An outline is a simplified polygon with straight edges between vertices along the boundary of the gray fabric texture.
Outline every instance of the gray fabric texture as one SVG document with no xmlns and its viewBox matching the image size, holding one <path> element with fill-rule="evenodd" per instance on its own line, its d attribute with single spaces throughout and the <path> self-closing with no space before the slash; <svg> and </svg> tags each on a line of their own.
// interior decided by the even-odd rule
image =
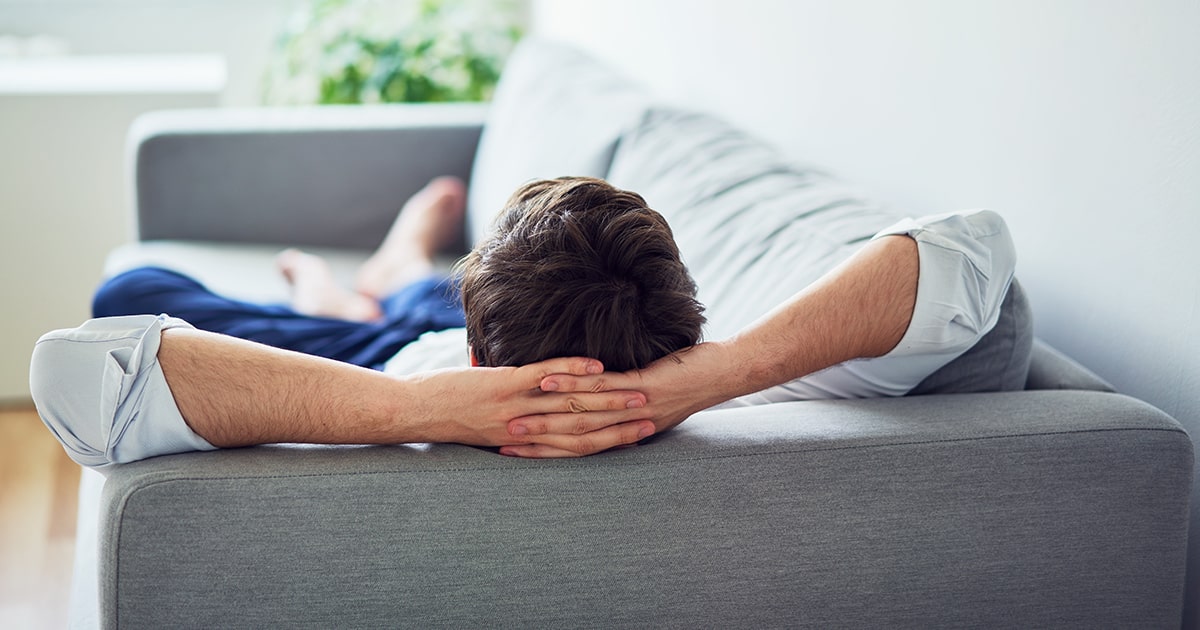
<svg viewBox="0 0 1200 630">
<path fill-rule="evenodd" d="M 1051 389 L 1084 390 L 1111 392 L 1115 391 L 1112 385 L 1093 372 L 1038 338 L 1033 344 L 1032 353 L 1033 357 L 1027 378 L 1026 389 L 1035 390 Z"/>
<path fill-rule="evenodd" d="M 217 110 L 213 113 L 161 112 L 146 115 L 134 128 L 131 144 L 140 240 L 169 239 L 358 248 L 377 248 L 404 202 L 433 177 L 454 174 L 467 182 L 486 111 L 482 106 L 430 105 L 306 110 L 285 115 L 266 110 L 262 114 Z"/>
<path fill-rule="evenodd" d="M 1148 405 L 1119 395 L 1077 392 L 1027 392 L 852 401 L 817 401 L 703 413 L 649 445 L 574 461 L 524 462 L 461 446 L 340 448 L 283 446 L 156 458 L 114 470 L 106 486 L 101 587 L 105 627 L 1167 627 L 1179 623 L 1192 443 L 1173 420 Z"/>
</svg>

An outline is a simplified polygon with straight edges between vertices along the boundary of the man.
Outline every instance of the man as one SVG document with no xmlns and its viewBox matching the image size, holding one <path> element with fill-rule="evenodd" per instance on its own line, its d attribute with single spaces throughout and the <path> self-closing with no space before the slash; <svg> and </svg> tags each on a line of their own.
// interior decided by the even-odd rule
<svg viewBox="0 0 1200 630">
<path fill-rule="evenodd" d="M 561 360 L 505 370 L 451 371 L 392 378 L 311 357 L 201 333 L 167 322 L 142 326 L 135 346 L 122 352 L 139 360 L 117 365 L 130 382 L 116 388 L 125 393 L 143 383 L 137 413 L 146 418 L 158 413 L 178 418 L 168 447 L 179 450 L 276 442 L 365 443 L 445 441 L 502 446 L 501 453 L 531 457 L 578 456 L 629 443 L 677 424 L 690 414 L 729 399 L 778 386 L 789 397 L 787 385 L 831 375 L 853 385 L 845 391 L 879 395 L 902 393 L 976 342 L 994 323 L 1013 271 L 1012 245 L 1002 221 L 990 212 L 899 224 L 879 235 L 846 262 L 735 337 L 678 351 L 638 372 L 600 375 L 595 361 Z M 85 365 L 104 348 L 88 336 L 82 328 L 48 335 L 34 352 L 33 391 L 43 416 L 66 444 L 75 403 L 56 389 L 57 382 L 75 382 L 86 374 L 64 374 L 74 365 Z M 80 462 L 98 466 L 159 453 L 113 448 L 105 435 L 83 435 Z M 297 307 L 304 282 L 299 265 L 286 265 L 297 289 Z M 120 410 L 132 400 L 128 395 L 105 404 Z M 122 432 L 131 424 L 116 416 Z M 151 436 L 166 436 L 170 431 L 155 429 Z M 930 337 L 929 329 L 949 333 Z M 853 365 L 845 361 L 875 357 Z"/>
<path fill-rule="evenodd" d="M 109 279 L 96 293 L 93 309 L 97 319 L 74 331 L 51 335 L 39 345 L 37 358 L 65 345 L 97 349 L 96 343 L 116 342 L 104 351 L 119 362 L 111 388 L 101 382 L 101 391 L 127 391 L 121 401 L 102 401 L 99 406 L 116 414 L 95 424 L 94 412 L 72 415 L 54 411 L 63 392 L 87 389 L 88 382 L 35 393 L 43 416 L 79 463 L 100 466 L 164 453 L 232 445 L 218 430 L 196 427 L 195 412 L 172 413 L 166 388 L 150 386 L 127 387 L 119 381 L 139 368 L 127 359 L 138 348 L 154 344 L 145 329 L 196 328 L 368 368 L 379 368 L 402 347 L 427 331 L 468 325 L 472 365 L 513 367 L 561 356 L 589 356 L 616 370 L 635 369 L 699 341 L 704 309 L 695 299 L 696 287 L 683 264 L 666 221 L 639 196 L 591 178 L 563 178 L 530 183 L 517 191 L 505 207 L 494 235 L 474 250 L 462 266 L 462 306 L 456 303 L 449 281 L 433 271 L 433 254 L 453 240 L 463 216 L 463 189 L 456 180 L 437 179 L 408 203 L 384 244 L 362 268 L 354 292 L 338 287 L 323 260 L 291 249 L 278 260 L 294 289 L 292 308 L 243 302 L 217 295 L 187 276 L 160 268 L 138 268 Z M 143 400 L 162 402 L 153 414 L 140 407 Z M 108 425 L 108 434 L 85 435 Z M 156 313 L 169 313 L 171 319 L 147 317 Z M 264 365 L 255 378 L 275 368 Z M 222 418 L 233 425 L 243 420 Z"/>
</svg>

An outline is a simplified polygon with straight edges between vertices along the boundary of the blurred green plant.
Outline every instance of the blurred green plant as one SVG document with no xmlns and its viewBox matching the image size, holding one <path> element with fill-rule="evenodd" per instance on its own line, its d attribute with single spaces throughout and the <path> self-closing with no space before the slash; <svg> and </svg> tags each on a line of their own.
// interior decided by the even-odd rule
<svg viewBox="0 0 1200 630">
<path fill-rule="evenodd" d="M 264 81 L 263 102 L 271 105 L 470 101 L 489 101 L 507 56 L 522 33 L 526 10 L 523 0 L 315 0 L 295 13 L 280 36 Z"/>
</svg>

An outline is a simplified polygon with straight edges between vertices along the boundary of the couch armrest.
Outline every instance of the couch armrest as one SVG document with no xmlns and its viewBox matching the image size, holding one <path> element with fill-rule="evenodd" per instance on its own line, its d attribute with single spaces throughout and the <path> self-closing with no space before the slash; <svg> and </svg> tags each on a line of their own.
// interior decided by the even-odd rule
<svg viewBox="0 0 1200 630">
<path fill-rule="evenodd" d="M 1193 444 L 1175 420 L 1143 402 L 1112 393 L 1048 391 L 929 396 L 887 400 L 801 402 L 702 413 L 649 444 L 573 461 L 526 461 L 455 445 L 372 447 L 269 447 L 169 456 L 116 468 L 105 486 L 101 530 L 101 617 L 106 627 L 242 626 L 365 627 L 611 626 L 616 627 L 979 627 L 1169 627 L 1180 623 Z"/>
<path fill-rule="evenodd" d="M 467 182 L 486 111 L 485 105 L 455 104 L 451 105 L 388 105 L 384 106 L 185 110 L 154 112 L 140 117 L 130 129 L 129 144 L 138 237 L 142 240 L 161 239 L 269 243 L 368 249 L 378 246 L 404 200 L 435 176 L 455 175 Z"/>
</svg>

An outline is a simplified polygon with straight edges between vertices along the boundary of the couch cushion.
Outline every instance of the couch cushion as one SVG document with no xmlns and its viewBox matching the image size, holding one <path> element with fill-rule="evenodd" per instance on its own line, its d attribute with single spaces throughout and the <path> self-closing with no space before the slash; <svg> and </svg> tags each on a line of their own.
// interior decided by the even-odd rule
<svg viewBox="0 0 1200 630">
<path fill-rule="evenodd" d="M 106 260 L 104 274 L 110 277 L 137 267 L 150 266 L 166 268 L 192 277 L 214 292 L 236 299 L 265 303 L 285 303 L 289 301 L 289 287 L 275 264 L 275 258 L 282 248 L 277 245 L 162 240 L 129 243 L 111 252 Z M 330 263 L 336 278 L 345 286 L 350 286 L 357 268 L 368 256 L 362 251 L 328 248 L 307 248 L 309 252 L 322 256 Z"/>
<path fill-rule="evenodd" d="M 473 166 L 468 199 L 468 229 L 472 244 L 480 241 L 503 204 L 517 187 L 532 179 L 574 175 L 606 177 L 618 136 L 635 122 L 646 107 L 647 96 L 640 87 L 576 50 L 542 40 L 527 39 L 516 49 L 508 61 L 494 96 Z"/>
</svg>

